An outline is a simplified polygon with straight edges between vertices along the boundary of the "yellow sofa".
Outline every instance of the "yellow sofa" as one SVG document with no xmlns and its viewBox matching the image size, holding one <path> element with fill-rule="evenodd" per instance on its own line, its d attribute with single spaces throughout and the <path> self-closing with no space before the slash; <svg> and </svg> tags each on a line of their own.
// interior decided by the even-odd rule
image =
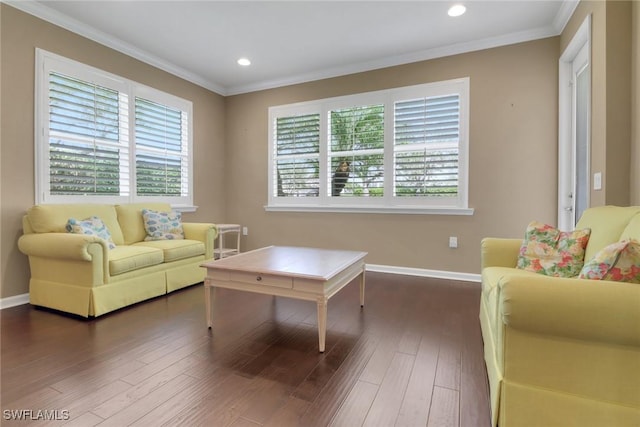
<svg viewBox="0 0 640 427">
<path fill-rule="evenodd" d="M 480 318 L 484 347 L 484 356 L 488 374 L 493 426 L 640 426 L 640 284 L 551 277 L 515 268 L 522 239 L 485 238 L 482 242 L 482 290 L 480 308 Z M 609 244 L 628 238 L 640 239 L 640 207 L 623 207 L 606 206 L 587 209 L 575 229 L 591 228 L 591 235 L 586 250 L 585 261 Z"/>
<path fill-rule="evenodd" d="M 19 249 L 29 257 L 31 275 L 29 287 L 30 303 L 86 317 L 96 316 L 203 281 L 206 271 L 199 266 L 204 260 L 212 258 L 217 230 L 215 224 L 203 223 L 182 223 L 185 239 L 171 240 L 143 241 L 146 235 L 142 215 L 142 208 L 167 212 L 171 210 L 170 205 L 162 203 L 146 203 L 122 205 L 90 204 L 38 205 L 31 207 L 23 218 L 23 233 L 18 242 Z M 69 218 L 84 219 L 95 215 L 104 222 L 117 246 L 113 249 L 109 249 L 106 241 L 97 237 L 66 232 L 65 226 Z"/>
</svg>

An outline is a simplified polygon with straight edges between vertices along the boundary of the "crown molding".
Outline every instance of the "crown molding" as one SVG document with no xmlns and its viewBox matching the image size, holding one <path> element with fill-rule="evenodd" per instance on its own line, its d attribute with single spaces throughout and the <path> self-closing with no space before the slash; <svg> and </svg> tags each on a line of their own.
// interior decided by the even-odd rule
<svg viewBox="0 0 640 427">
<path fill-rule="evenodd" d="M 557 33 L 557 34 L 561 34 L 570 19 L 575 11 L 579 3 L 579 0 L 563 0 L 560 8 L 553 22 L 553 27 Z"/>
<path fill-rule="evenodd" d="M 503 46 L 550 37 L 558 35 L 557 31 L 552 26 L 525 31 L 463 43 L 454 44 L 442 47 L 389 57 L 379 60 L 364 62 L 320 70 L 316 72 L 291 76 L 285 78 L 266 81 L 253 84 L 228 87 L 225 95 L 235 95 L 313 81 L 380 69 L 465 53 Z"/>
<path fill-rule="evenodd" d="M 325 79 L 412 63 L 530 41 L 559 35 L 577 7 L 579 0 L 564 0 L 551 26 L 494 37 L 419 51 L 402 55 L 393 56 L 377 60 L 324 69 L 309 73 L 301 74 L 244 85 L 225 87 L 147 52 L 108 34 L 98 31 L 92 27 L 58 12 L 39 2 L 14 0 L 0 0 L 0 1 L 25 12 L 146 63 L 202 87 L 224 96 L 235 95 Z"/>
<path fill-rule="evenodd" d="M 226 95 L 225 88 L 198 75 L 136 47 L 117 38 L 97 30 L 90 26 L 52 9 L 41 3 L 33 1 L 7 0 L 0 1 L 17 9 L 70 31 L 98 43 L 141 61 L 202 87 L 222 95 Z"/>
</svg>

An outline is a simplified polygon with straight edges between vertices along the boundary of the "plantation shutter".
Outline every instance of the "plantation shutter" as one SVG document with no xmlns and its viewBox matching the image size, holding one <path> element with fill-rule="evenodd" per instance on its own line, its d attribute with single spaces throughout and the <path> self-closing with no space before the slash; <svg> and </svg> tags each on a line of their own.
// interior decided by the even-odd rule
<svg viewBox="0 0 640 427">
<path fill-rule="evenodd" d="M 446 96 L 430 97 L 396 102 L 394 110 L 394 159 L 395 163 L 394 196 L 456 196 L 458 192 L 458 184 L 459 172 L 458 168 L 460 128 L 460 96 L 456 94 Z"/>
<path fill-rule="evenodd" d="M 136 186 L 138 196 L 183 196 L 188 194 L 189 188 L 187 179 L 189 175 L 188 115 L 184 112 L 143 98 L 135 97 L 135 108 Z"/>
<path fill-rule="evenodd" d="M 320 114 L 307 114 L 285 117 L 278 117 L 275 122 L 275 170 L 273 194 L 278 197 L 319 197 L 319 158 L 320 136 Z"/>
<path fill-rule="evenodd" d="M 381 103 L 376 105 L 359 106 L 330 111 L 331 129 L 331 134 L 329 158 L 330 170 L 329 196 L 338 197 L 382 196 L 384 183 L 383 161 L 384 157 L 384 107 Z"/>
<path fill-rule="evenodd" d="M 128 186 L 121 181 L 128 179 L 129 158 L 127 136 L 127 96 L 111 89 L 53 72 L 49 72 L 49 193 L 55 195 L 128 195 Z"/>
</svg>

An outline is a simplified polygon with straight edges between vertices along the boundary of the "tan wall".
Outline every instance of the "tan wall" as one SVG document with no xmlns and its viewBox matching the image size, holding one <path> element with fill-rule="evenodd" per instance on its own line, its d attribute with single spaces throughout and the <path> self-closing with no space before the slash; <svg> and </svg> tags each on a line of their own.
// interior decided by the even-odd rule
<svg viewBox="0 0 640 427">
<path fill-rule="evenodd" d="M 486 236 L 521 237 L 529 221 L 536 220 L 555 223 L 557 199 L 557 101 L 559 37 L 536 41 L 292 86 L 227 97 L 227 156 L 230 190 L 227 194 L 228 220 L 249 226 L 249 234 L 243 243 L 247 249 L 270 244 L 298 245 L 365 250 L 369 252 L 367 263 L 462 272 L 479 273 L 480 240 Z M 456 78 L 470 76 L 470 167 L 469 206 L 475 208 L 474 216 L 311 213 L 264 212 L 267 201 L 267 162 L 268 156 L 267 111 L 270 106 Z M 459 249 L 448 249 L 448 236 L 458 236 Z"/>
<path fill-rule="evenodd" d="M 606 78 L 607 92 L 607 149 L 606 166 L 607 170 L 606 179 L 606 204 L 626 206 L 630 201 L 631 129 L 631 1 L 609 1 L 607 3 L 607 38 L 606 42 L 607 62 Z"/>
<path fill-rule="evenodd" d="M 632 15 L 632 115 L 631 128 L 632 136 L 632 144 L 631 149 L 632 153 L 631 176 L 631 205 L 640 205 L 640 2 L 633 2 Z"/>
<path fill-rule="evenodd" d="M 3 219 L 2 196 L 2 186 L 0 181 L 0 297 L 2 297 L 2 286 L 4 274 L 3 273 L 4 269 L 3 256 L 3 247 L 2 242 L 4 241 L 2 232 L 3 228 Z M 0 178 L 2 178 L 2 134 L 1 129 L 3 129 L 2 122 L 2 84 L 0 84 Z M 2 53 L 2 31 L 0 31 L 0 83 L 2 80 L 2 68 L 1 64 L 2 58 L 1 51 Z M 0 26 L 2 22 L 2 13 L 3 9 L 0 4 Z"/>
<path fill-rule="evenodd" d="M 627 206 L 630 202 L 631 184 L 631 131 L 632 127 L 631 102 L 631 42 L 632 22 L 631 15 L 632 3 L 627 1 L 581 1 L 561 35 L 560 52 L 564 50 L 585 18 L 590 14 L 592 19 L 591 48 L 592 103 L 591 118 L 591 173 L 602 172 L 603 187 L 601 191 L 591 190 L 590 206 L 610 204 Z"/>
<path fill-rule="evenodd" d="M 0 248 L 1 298 L 28 293 L 29 268 L 27 258 L 18 251 L 16 243 L 22 232 L 21 219 L 23 214 L 34 202 L 34 74 L 35 47 L 41 48 L 96 67 L 192 101 L 194 116 L 194 184 L 195 204 L 199 206 L 197 213 L 185 214 L 186 220 L 221 222 L 225 221 L 224 192 L 224 98 L 214 93 L 120 53 L 17 10 L 5 4 L 1 4 L 1 118 L 2 122 L 1 135 L 1 219 L 2 238 Z"/>
</svg>

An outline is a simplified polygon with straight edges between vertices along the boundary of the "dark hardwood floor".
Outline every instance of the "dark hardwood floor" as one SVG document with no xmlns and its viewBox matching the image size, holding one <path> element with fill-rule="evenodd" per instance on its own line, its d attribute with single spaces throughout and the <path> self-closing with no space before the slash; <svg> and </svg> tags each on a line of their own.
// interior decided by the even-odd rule
<svg viewBox="0 0 640 427">
<path fill-rule="evenodd" d="M 91 320 L 78 319 L 27 305 L 1 310 L 1 389 L 2 425 L 135 426 L 457 426 L 490 426 L 488 391 L 478 316 L 480 284 L 368 272 L 364 310 L 359 307 L 357 282 L 351 283 L 329 301 L 326 352 L 318 353 L 315 303 L 228 290 L 217 290 L 213 330 L 206 328 L 203 286 L 198 285 Z M 7 420 L 21 415 L 31 421 Z M 49 421 L 42 418 L 69 418 Z"/>
</svg>

